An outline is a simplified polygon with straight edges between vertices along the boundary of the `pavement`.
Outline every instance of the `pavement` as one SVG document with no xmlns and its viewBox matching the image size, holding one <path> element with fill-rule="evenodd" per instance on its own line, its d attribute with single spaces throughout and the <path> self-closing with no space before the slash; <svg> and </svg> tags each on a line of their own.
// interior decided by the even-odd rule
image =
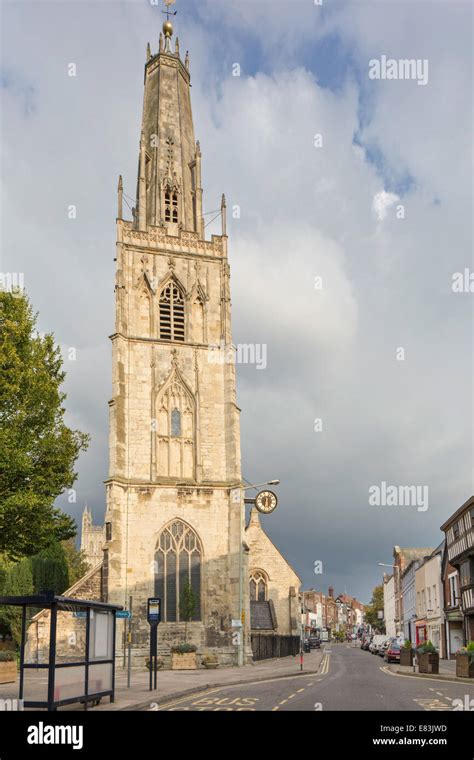
<svg viewBox="0 0 474 760">
<path fill-rule="evenodd" d="M 304 673 L 297 677 L 291 675 L 271 680 L 246 682 L 236 685 L 214 686 L 207 689 L 162 702 L 148 708 L 152 711 L 349 711 L 385 711 L 391 713 L 401 711 L 441 711 L 474 710 L 474 683 L 452 681 L 416 674 L 397 673 L 379 657 L 346 644 L 336 644 L 324 647 L 320 670 L 316 673 Z"/>
<path fill-rule="evenodd" d="M 470 684 L 470 679 L 461 678 L 456 676 L 456 664 L 455 660 L 440 660 L 439 667 L 439 674 L 421 674 L 422 677 L 426 677 L 428 679 L 451 681 Z M 389 669 L 393 672 L 402 675 L 419 677 L 421 675 L 415 670 L 414 672 L 413 666 L 401 666 L 398 664 L 390 664 Z"/>
<path fill-rule="evenodd" d="M 116 670 L 116 684 L 115 703 L 110 703 L 108 698 L 104 698 L 98 706 L 89 708 L 94 712 L 103 711 L 157 710 L 157 705 L 191 694 L 212 688 L 285 678 L 318 673 L 323 657 L 322 650 L 314 650 L 309 655 L 305 653 L 301 672 L 299 656 L 260 661 L 240 668 L 232 667 L 213 670 L 202 669 L 185 671 L 160 670 L 157 674 L 157 690 L 149 692 L 149 671 L 142 669 L 132 669 L 131 678 L 131 689 L 127 688 L 127 673 L 120 666 Z M 14 698 L 18 697 L 18 684 L 0 685 L 0 699 Z M 62 711 L 72 711 L 83 710 L 83 706 L 78 703 L 58 708 Z M 42 685 L 38 679 L 38 688 Z"/>
</svg>

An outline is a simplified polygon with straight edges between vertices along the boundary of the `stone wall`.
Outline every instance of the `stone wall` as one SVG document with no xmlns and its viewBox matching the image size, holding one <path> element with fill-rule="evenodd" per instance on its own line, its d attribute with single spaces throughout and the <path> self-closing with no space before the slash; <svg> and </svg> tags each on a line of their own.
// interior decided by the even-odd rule
<svg viewBox="0 0 474 760">
<path fill-rule="evenodd" d="M 301 581 L 297 575 L 263 530 L 257 510 L 253 508 L 251 512 L 249 523 L 245 532 L 245 539 L 250 551 L 249 572 L 253 570 L 263 570 L 268 579 L 268 596 L 273 602 L 277 618 L 278 627 L 275 633 L 282 635 L 297 635 L 300 631 L 300 615 L 298 595 L 301 584 Z"/>
</svg>

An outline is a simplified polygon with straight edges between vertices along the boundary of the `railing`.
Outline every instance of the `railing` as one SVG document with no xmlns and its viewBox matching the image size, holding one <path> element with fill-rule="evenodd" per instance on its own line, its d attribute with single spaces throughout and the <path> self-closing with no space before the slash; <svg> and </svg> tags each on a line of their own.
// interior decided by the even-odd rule
<svg viewBox="0 0 474 760">
<path fill-rule="evenodd" d="M 251 643 L 254 661 L 260 660 L 290 656 L 294 656 L 298 654 L 300 649 L 300 640 L 299 636 L 287 636 L 267 634 L 251 634 Z"/>
</svg>

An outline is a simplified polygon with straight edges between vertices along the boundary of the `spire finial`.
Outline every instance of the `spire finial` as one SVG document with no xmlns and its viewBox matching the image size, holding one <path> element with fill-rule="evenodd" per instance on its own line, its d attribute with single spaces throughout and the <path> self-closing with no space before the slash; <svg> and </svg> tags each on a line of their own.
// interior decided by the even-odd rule
<svg viewBox="0 0 474 760">
<path fill-rule="evenodd" d="M 152 57 L 151 55 L 151 51 L 150 44 L 148 41 L 147 46 L 146 54 L 147 58 L 147 62 Z"/>
<path fill-rule="evenodd" d="M 123 184 L 122 175 L 119 175 L 118 188 L 118 205 L 117 218 L 122 220 L 123 216 Z M 87 504 L 86 507 L 87 509 Z"/>
<path fill-rule="evenodd" d="M 223 237 L 227 236 L 227 209 L 225 196 L 226 195 L 222 194 L 221 203 L 221 217 L 222 231 L 222 235 Z"/>
<path fill-rule="evenodd" d="M 170 6 L 174 4 L 176 0 L 163 0 L 166 6 L 166 10 L 161 12 L 167 16 L 167 20 L 163 24 L 163 32 L 165 36 L 165 51 L 163 52 L 171 53 L 171 48 L 170 43 L 171 37 L 173 33 L 173 26 L 170 20 L 170 16 L 175 16 L 178 11 L 170 12 Z"/>
</svg>

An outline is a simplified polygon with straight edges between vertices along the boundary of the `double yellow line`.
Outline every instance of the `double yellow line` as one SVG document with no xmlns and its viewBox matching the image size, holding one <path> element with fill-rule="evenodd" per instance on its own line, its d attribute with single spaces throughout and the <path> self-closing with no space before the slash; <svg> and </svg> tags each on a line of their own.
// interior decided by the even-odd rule
<svg viewBox="0 0 474 760">
<path fill-rule="evenodd" d="M 322 660 L 320 669 L 318 673 L 318 675 L 324 675 L 328 673 L 329 669 L 330 654 L 329 653 L 325 653 Z"/>
</svg>

